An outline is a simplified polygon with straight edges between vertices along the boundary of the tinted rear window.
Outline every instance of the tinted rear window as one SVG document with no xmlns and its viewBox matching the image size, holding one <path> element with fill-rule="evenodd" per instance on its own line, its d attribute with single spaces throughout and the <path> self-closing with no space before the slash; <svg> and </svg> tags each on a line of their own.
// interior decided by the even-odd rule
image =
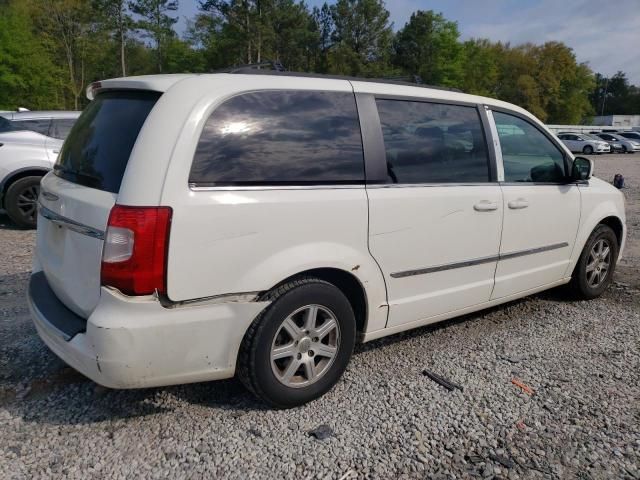
<svg viewBox="0 0 640 480">
<path fill-rule="evenodd" d="M 48 135 L 50 126 L 50 119 L 31 119 L 29 120 L 14 120 L 13 122 L 15 127 L 19 130 L 26 130 L 35 132 L 44 135 Z"/>
<path fill-rule="evenodd" d="M 199 142 L 192 166 L 189 180 L 191 184 L 202 186 L 239 185 L 278 185 L 350 183 L 362 183 L 364 179 L 364 163 L 360 130 L 354 95 L 350 93 L 313 91 L 263 91 L 240 95 L 232 98 L 216 109 L 206 123 Z"/>
<path fill-rule="evenodd" d="M 19 128 L 11 121 L 4 117 L 0 116 L 0 133 L 15 131 L 19 130 Z"/>
<path fill-rule="evenodd" d="M 156 92 L 140 91 L 112 91 L 99 94 L 86 108 L 73 127 L 66 140 L 54 169 L 57 175 L 68 180 L 85 186 L 115 193 L 119 191 L 124 172 L 137 137 L 149 113 L 161 94 Z"/>
</svg>

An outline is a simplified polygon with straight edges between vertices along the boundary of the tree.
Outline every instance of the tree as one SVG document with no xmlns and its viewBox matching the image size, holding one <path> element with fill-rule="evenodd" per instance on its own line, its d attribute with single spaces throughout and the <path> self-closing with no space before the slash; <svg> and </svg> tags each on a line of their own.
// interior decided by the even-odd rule
<svg viewBox="0 0 640 480">
<path fill-rule="evenodd" d="M 312 21 L 311 30 L 316 32 L 316 44 L 311 47 L 315 54 L 314 64 L 316 71 L 323 72 L 327 72 L 329 67 L 329 52 L 332 45 L 332 38 L 335 27 L 330 6 L 325 2 L 320 8 L 314 7 L 312 13 Z"/>
<path fill-rule="evenodd" d="M 177 22 L 177 18 L 170 17 L 169 13 L 178 10 L 178 0 L 133 0 L 129 2 L 129 7 L 133 13 L 142 18 L 136 24 L 137 28 L 145 32 L 147 36 L 153 39 L 156 51 L 156 66 L 159 73 L 163 72 L 164 54 L 164 49 L 165 45 L 175 34 L 172 26 Z"/>
<path fill-rule="evenodd" d="M 50 50 L 55 61 L 59 59 L 66 65 L 67 79 L 64 83 L 66 88 L 72 95 L 74 109 L 78 110 L 81 97 L 84 93 L 86 85 L 86 74 L 87 60 L 90 50 L 96 47 L 95 37 L 97 33 L 95 29 L 92 12 L 88 3 L 82 0 L 46 0 L 35 4 L 41 9 L 34 12 L 38 19 L 39 26 L 42 31 L 43 40 Z"/>
<path fill-rule="evenodd" d="M 392 26 L 389 22 L 389 13 L 381 0 L 339 0 L 331 8 L 332 19 L 335 26 L 332 37 L 334 45 L 331 58 L 330 70 L 334 73 L 340 73 L 352 75 L 377 76 L 383 75 L 391 69 L 390 62 L 390 54 L 393 35 Z"/>
<path fill-rule="evenodd" d="M 458 41 L 460 35 L 456 22 L 445 20 L 444 15 L 430 11 L 417 11 L 412 14 L 408 23 L 397 33 L 394 44 L 395 56 L 395 63 L 411 74 L 419 75 L 425 83 L 436 85 L 459 86 L 463 76 L 463 47 Z"/>
<path fill-rule="evenodd" d="M 499 53 L 500 48 L 486 39 L 472 39 L 462 43 L 463 57 L 463 61 L 462 78 L 459 85 L 461 89 L 465 92 L 478 95 L 489 96 L 495 96 L 497 91 L 497 85 L 500 68 L 501 63 Z"/>
<path fill-rule="evenodd" d="M 126 48 L 128 33 L 133 25 L 133 21 L 131 17 L 127 12 L 127 0 L 93 0 L 93 8 L 99 15 L 100 20 L 118 41 L 121 70 L 121 75 L 126 77 Z"/>
<path fill-rule="evenodd" d="M 12 0 L 0 6 L 0 109 L 15 109 L 19 107 L 26 107 L 31 109 L 44 108 L 60 108 L 65 106 L 60 94 L 57 81 L 60 71 L 39 39 L 33 32 L 32 13 L 28 4 L 20 0 Z"/>
</svg>

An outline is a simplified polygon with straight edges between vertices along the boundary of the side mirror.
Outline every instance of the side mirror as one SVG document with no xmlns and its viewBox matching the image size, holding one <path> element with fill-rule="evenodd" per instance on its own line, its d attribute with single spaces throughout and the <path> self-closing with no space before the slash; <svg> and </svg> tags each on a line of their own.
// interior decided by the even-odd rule
<svg viewBox="0 0 640 480">
<path fill-rule="evenodd" d="M 591 178 L 594 170 L 594 164 L 593 160 L 587 158 L 581 157 L 575 157 L 572 165 L 571 176 L 571 181 L 585 181 Z"/>
</svg>

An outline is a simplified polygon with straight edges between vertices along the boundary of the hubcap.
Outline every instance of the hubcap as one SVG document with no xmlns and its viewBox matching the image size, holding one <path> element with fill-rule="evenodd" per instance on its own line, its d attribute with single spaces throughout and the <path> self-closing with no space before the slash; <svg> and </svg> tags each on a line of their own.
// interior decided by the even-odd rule
<svg viewBox="0 0 640 480">
<path fill-rule="evenodd" d="M 33 185 L 23 190 L 17 197 L 17 207 L 23 217 L 30 221 L 35 221 L 37 210 L 37 203 L 39 192 L 39 186 Z"/>
<path fill-rule="evenodd" d="M 333 363 L 337 355 L 340 343 L 340 332 L 339 325 L 335 316 L 329 309 L 319 305 L 307 305 L 297 310 L 285 319 L 280 326 L 273 341 L 270 354 L 272 371 L 278 380 L 288 387 L 296 388 L 305 387 L 314 383 L 324 376 Z"/>
<path fill-rule="evenodd" d="M 594 288 L 600 286 L 606 278 L 611 266 L 611 249 L 608 241 L 604 239 L 600 239 L 593 246 L 589 255 L 586 270 L 587 282 L 590 287 Z"/>
</svg>

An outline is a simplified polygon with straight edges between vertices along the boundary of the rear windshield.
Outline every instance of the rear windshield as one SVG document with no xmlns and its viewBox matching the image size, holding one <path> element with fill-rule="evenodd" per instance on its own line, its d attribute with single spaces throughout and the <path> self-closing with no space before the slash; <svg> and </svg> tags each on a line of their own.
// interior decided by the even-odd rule
<svg viewBox="0 0 640 480">
<path fill-rule="evenodd" d="M 57 175 L 69 181 L 89 187 L 111 192 L 118 193 L 127 163 L 138 135 L 149 113 L 161 94 L 156 92 L 142 91 L 112 91 L 99 94 L 86 108 L 73 127 L 63 146 L 54 170 Z"/>
<path fill-rule="evenodd" d="M 0 117 L 0 133 L 4 133 L 14 131 L 20 130 L 15 124 L 6 118 L 1 116 Z"/>
</svg>

